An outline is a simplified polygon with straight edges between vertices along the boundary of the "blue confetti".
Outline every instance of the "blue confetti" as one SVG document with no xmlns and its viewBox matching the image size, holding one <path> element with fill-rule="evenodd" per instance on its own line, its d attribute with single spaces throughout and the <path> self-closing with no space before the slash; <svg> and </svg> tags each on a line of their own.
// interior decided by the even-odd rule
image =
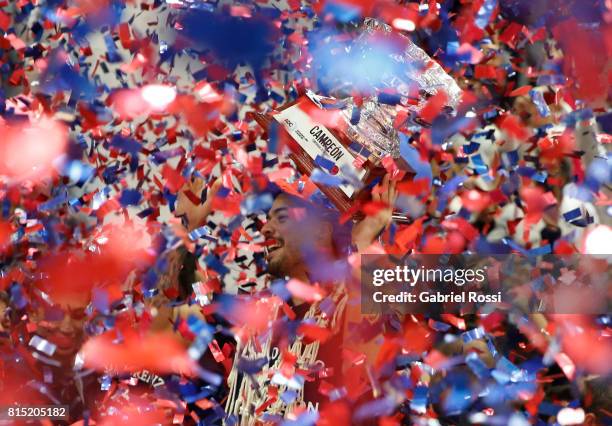
<svg viewBox="0 0 612 426">
<path fill-rule="evenodd" d="M 104 36 L 104 40 L 107 51 L 107 58 L 108 62 L 113 63 L 121 62 L 122 58 L 118 52 L 115 44 L 113 39 L 111 35 L 107 33 Z"/>
<path fill-rule="evenodd" d="M 104 391 L 108 391 L 111 388 L 112 380 L 111 376 L 107 374 L 106 374 L 102 376 L 100 383 L 100 390 Z"/>
<path fill-rule="evenodd" d="M 333 187 L 337 187 L 343 184 L 343 179 L 338 176 L 334 176 L 319 169 L 314 169 L 310 177 L 313 182 Z"/>
<path fill-rule="evenodd" d="M 473 340 L 481 339 L 485 337 L 487 335 L 486 334 L 483 328 L 479 327 L 471 330 L 469 330 L 461 334 L 464 343 L 467 343 Z"/>
<path fill-rule="evenodd" d="M 359 7 L 351 5 L 346 3 L 333 1 L 327 1 L 323 10 L 323 13 L 332 15 L 336 21 L 346 23 L 355 20 L 361 16 L 361 11 Z"/>
<path fill-rule="evenodd" d="M 472 162 L 475 173 L 479 175 L 483 175 L 487 173 L 489 169 L 487 165 L 484 162 L 480 154 L 477 154 L 470 157 L 471 162 Z"/>
<path fill-rule="evenodd" d="M 223 265 L 223 264 L 215 255 L 211 253 L 211 254 L 207 255 L 204 259 L 205 264 L 216 272 L 222 275 L 229 273 L 229 269 Z"/>
<path fill-rule="evenodd" d="M 468 144 L 463 146 L 463 152 L 468 155 L 472 154 L 478 150 L 480 146 L 480 143 L 475 142 L 471 142 Z"/>
<path fill-rule="evenodd" d="M 539 113 L 542 117 L 548 117 L 551 113 L 549 108 L 545 100 L 542 92 L 538 90 L 532 89 L 529 93 L 531 98 L 537 109 Z"/>
<path fill-rule="evenodd" d="M 470 117 L 463 115 L 459 115 L 456 117 L 448 117 L 441 113 L 432 123 L 431 134 L 432 144 L 441 145 L 451 136 L 472 125 L 476 121 L 476 117 Z"/>
<path fill-rule="evenodd" d="M 484 29 L 488 24 L 497 5 L 497 0 L 485 0 L 484 2 L 478 11 L 475 18 L 475 23 L 478 28 Z"/>
<path fill-rule="evenodd" d="M 595 193 L 599 191 L 602 185 L 608 185 L 612 183 L 612 154 L 609 154 L 607 158 L 599 158 L 597 157 L 593 159 L 587 170 L 585 182 L 584 183 L 586 187 Z"/>
<path fill-rule="evenodd" d="M 114 135 L 110 143 L 110 146 L 116 148 L 125 153 L 128 153 L 134 155 L 138 153 L 141 149 L 141 144 L 135 140 L 130 138 L 124 137 L 120 135 Z"/>
<path fill-rule="evenodd" d="M 450 390 L 447 393 L 443 403 L 444 412 L 448 415 L 457 415 L 463 412 L 472 402 L 474 396 L 469 386 L 469 379 L 467 374 L 459 373 L 452 373 L 447 379 L 449 383 Z"/>
<path fill-rule="evenodd" d="M 543 171 L 538 171 L 531 176 L 531 179 L 537 182 L 541 183 L 545 183 L 546 180 L 548 175 L 547 172 Z"/>
<path fill-rule="evenodd" d="M 526 371 L 522 370 L 505 357 L 503 356 L 497 361 L 496 368 L 492 371 L 492 375 L 497 382 L 501 384 L 505 384 L 509 382 L 521 382 L 526 380 L 527 376 Z"/>
<path fill-rule="evenodd" d="M 206 226 L 202 226 L 190 232 L 189 232 L 188 236 L 191 241 L 196 241 L 201 238 L 208 239 L 206 240 L 213 241 L 217 241 L 217 238 L 211 236 L 211 229 Z"/>
<path fill-rule="evenodd" d="M 93 306 L 101 313 L 108 314 L 110 306 L 109 295 L 108 297 L 108 292 L 97 288 L 93 288 L 92 302 Z"/>
<path fill-rule="evenodd" d="M 603 114 L 602 114 L 596 117 L 596 121 L 599 125 L 601 129 L 604 133 L 612 134 L 612 112 L 609 113 Z"/>
<path fill-rule="evenodd" d="M 280 298 L 286 301 L 290 299 L 291 295 L 287 288 L 286 287 L 286 281 L 284 280 L 274 280 L 270 286 L 270 288 L 271 292 Z"/>
<path fill-rule="evenodd" d="M 456 192 L 457 188 L 461 185 L 467 180 L 467 176 L 462 176 L 458 175 L 460 176 L 455 176 L 446 182 L 444 184 L 438 191 L 437 195 L 438 197 L 438 204 L 437 211 L 442 212 L 446 207 L 449 198 Z"/>
<path fill-rule="evenodd" d="M 396 93 L 392 93 L 382 92 L 378 94 L 378 101 L 382 104 L 392 105 L 396 105 L 400 103 L 401 101 L 401 95 Z"/>
<path fill-rule="evenodd" d="M 485 379 L 491 376 L 489 370 L 486 365 L 475 352 L 472 352 L 467 355 L 465 359 L 468 366 L 473 373 L 480 379 Z"/>
<path fill-rule="evenodd" d="M 318 154 L 314 161 L 315 165 L 316 165 L 330 172 L 334 169 L 335 165 L 334 162 L 319 155 Z"/>
<path fill-rule="evenodd" d="M 419 152 L 409 144 L 407 135 L 400 134 L 400 155 L 413 170 L 416 174 L 415 179 L 427 179 L 429 182 L 428 186 L 430 189 L 433 176 L 431 166 L 428 161 L 421 159 Z"/>
<path fill-rule="evenodd" d="M 425 386 L 417 386 L 414 391 L 413 398 L 410 403 L 410 408 L 416 412 L 421 414 L 425 414 L 426 412 L 428 401 L 428 393 L 429 389 Z"/>
<path fill-rule="evenodd" d="M 262 194 L 255 194 L 247 197 L 242 201 L 241 206 L 242 213 L 245 215 L 248 215 L 259 212 L 264 212 L 268 211 L 271 207 L 274 200 L 271 194 L 266 192 Z"/>
<path fill-rule="evenodd" d="M 266 10 L 260 10 L 248 19 L 233 16 L 223 13 L 214 13 L 204 10 L 190 10 L 184 13 L 180 21 L 183 27 L 182 34 L 190 43 L 192 49 L 200 53 L 210 49 L 217 59 L 228 67 L 233 68 L 241 63 L 248 63 L 253 67 L 257 75 L 267 59 L 273 51 L 275 46 L 275 40 L 279 40 L 279 34 L 273 24 L 273 20 L 280 12 L 270 8 Z"/>
<path fill-rule="evenodd" d="M 274 154 L 278 153 L 279 129 L 279 123 L 273 120 L 270 125 L 268 129 L 268 152 Z"/>
<path fill-rule="evenodd" d="M 564 220 L 568 222 L 572 222 L 571 221 L 581 217 L 582 213 L 580 208 L 576 208 L 574 209 L 569 211 L 563 214 Z"/>
<path fill-rule="evenodd" d="M 142 198 L 142 194 L 137 190 L 130 189 L 126 189 L 122 191 L 119 200 L 120 204 L 124 207 L 131 205 L 138 205 L 138 204 Z"/>
<path fill-rule="evenodd" d="M 353 125 L 357 125 L 359 123 L 361 115 L 361 109 L 355 106 L 352 110 L 351 115 L 350 123 Z"/>
<path fill-rule="evenodd" d="M 10 300 L 13 305 L 18 309 L 22 309 L 26 306 L 28 302 L 24 297 L 22 287 L 18 284 L 13 284 L 10 289 Z"/>
<path fill-rule="evenodd" d="M 50 211 L 58 208 L 67 202 L 68 200 L 67 194 L 62 194 L 62 195 L 55 197 L 48 201 L 39 205 L 38 210 L 42 212 L 46 211 Z"/>
<path fill-rule="evenodd" d="M 86 181 L 93 176 L 95 172 L 94 168 L 79 161 L 74 160 L 67 163 L 64 167 L 62 173 L 65 176 L 69 177 L 72 182 L 78 183 L 82 183 Z"/>
<path fill-rule="evenodd" d="M 262 357 L 263 358 L 252 359 L 242 358 L 238 359 L 236 366 L 238 370 L 247 374 L 255 374 L 261 371 L 264 365 L 268 364 L 268 358 Z"/>
<path fill-rule="evenodd" d="M 367 419 L 378 418 L 386 415 L 390 415 L 395 407 L 396 403 L 393 399 L 387 397 L 374 400 L 367 402 L 357 408 L 354 417 L 355 420 L 359 421 Z"/>
<path fill-rule="evenodd" d="M 282 401 L 286 404 L 291 404 L 297 397 L 297 392 L 292 390 L 287 390 L 282 393 L 280 397 Z"/>
</svg>

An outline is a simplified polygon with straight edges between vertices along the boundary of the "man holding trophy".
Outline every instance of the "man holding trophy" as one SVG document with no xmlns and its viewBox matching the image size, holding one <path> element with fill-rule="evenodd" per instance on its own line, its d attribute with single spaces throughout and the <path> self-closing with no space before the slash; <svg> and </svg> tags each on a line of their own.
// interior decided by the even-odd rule
<svg viewBox="0 0 612 426">
<path fill-rule="evenodd" d="M 347 252 L 363 253 L 393 220 L 407 222 L 408 218 L 393 211 L 397 195 L 397 181 L 413 178 L 416 170 L 401 156 L 400 137 L 396 129 L 398 108 L 382 102 L 375 96 L 364 99 L 359 107 L 352 100 L 325 97 L 309 92 L 296 101 L 282 107 L 271 115 L 256 115 L 257 121 L 269 131 L 271 127 L 284 134 L 292 158 L 301 173 L 310 176 L 338 212 L 315 204 L 296 195 L 282 192 L 276 195 L 262 231 L 269 245 L 266 257 L 271 278 L 289 279 L 288 287 L 298 287 L 288 302 L 293 319 L 324 329 L 325 338 L 317 340 L 299 334 L 293 339 L 273 333 L 252 336 L 247 340 L 237 342 L 234 368 L 228 378 L 229 394 L 225 407 L 231 423 L 246 425 L 294 417 L 305 410 L 317 410 L 343 389 L 342 373 L 347 367 L 342 351 L 344 330 L 347 320 L 347 301 L 355 298 L 347 284 L 354 279 L 348 267 L 340 272 L 334 267 L 346 260 Z M 451 78 L 421 50 L 406 39 L 407 47 L 400 60 L 413 68 L 416 61 L 428 70 L 408 76 L 402 87 L 406 90 L 401 101 L 407 101 L 409 92 L 417 85 L 424 97 L 443 92 L 449 112 L 457 104 L 460 90 Z M 390 27 L 368 18 L 363 25 L 363 40 L 358 39 L 354 48 L 369 49 L 364 43 L 370 35 L 391 35 Z M 419 111 L 427 101 L 423 97 L 417 104 L 404 109 L 410 112 L 405 118 L 414 129 L 429 124 L 418 120 Z M 349 238 L 343 242 L 336 235 L 341 228 L 339 214 L 354 218 Z M 245 360 L 267 360 L 256 374 L 247 374 L 239 367 Z M 283 314 L 280 303 L 269 319 L 274 323 Z M 335 126 L 328 126 L 325 116 L 331 112 L 336 117 Z M 375 207 L 365 215 L 359 210 L 366 204 Z M 327 296 L 311 297 L 320 293 Z"/>
<path fill-rule="evenodd" d="M 315 411 L 342 388 L 342 371 L 347 367 L 342 355 L 344 329 L 347 321 L 348 281 L 355 279 L 346 259 L 349 253 L 363 253 L 393 220 L 405 223 L 409 218 L 394 212 L 398 182 L 415 177 L 414 162 L 400 156 L 402 150 L 398 127 L 398 111 L 404 111 L 404 121 L 399 125 L 418 129 L 429 124 L 419 119 L 419 112 L 430 96 L 444 92 L 448 111 L 457 105 L 460 90 L 451 78 L 420 49 L 401 36 L 406 46 L 403 55 L 396 59 L 412 71 L 417 66 L 426 67 L 426 71 L 404 75 L 406 81 L 398 83 L 398 76 L 389 76 L 389 84 L 400 89 L 396 107 L 380 100 L 381 96 L 373 96 L 360 100 L 360 106 L 351 98 L 340 99 L 321 96 L 310 92 L 269 115 L 256 115 L 256 119 L 269 133 L 274 131 L 283 133 L 293 161 L 302 174 L 309 176 L 327 198 L 329 205 L 323 206 L 298 194 L 277 191 L 261 232 L 266 239 L 269 280 L 286 279 L 293 290 L 285 305 L 280 299 L 274 302 L 268 319 L 271 324 L 279 323 L 283 317 L 297 324 L 308 324 L 324 336 L 317 339 L 307 333 L 288 336 L 283 332 L 254 333 L 237 341 L 233 367 L 227 380 L 229 393 L 225 401 L 226 424 L 250 425 L 294 417 L 305 410 Z M 212 209 L 212 200 L 221 185 L 217 180 L 202 205 L 196 206 L 184 197 L 177 200 L 176 213 L 182 217 L 189 231 L 202 226 Z M 367 18 L 354 48 L 368 49 L 368 37 L 393 35 L 389 27 Z M 260 299 L 267 303 L 277 296 L 266 289 Z M 416 102 L 410 98 L 416 86 L 423 97 Z M 335 125 L 331 127 L 324 116 L 334 113 Z M 254 370 L 246 366 L 264 359 Z M 371 205 L 366 215 L 360 211 L 365 204 Z"/>
</svg>

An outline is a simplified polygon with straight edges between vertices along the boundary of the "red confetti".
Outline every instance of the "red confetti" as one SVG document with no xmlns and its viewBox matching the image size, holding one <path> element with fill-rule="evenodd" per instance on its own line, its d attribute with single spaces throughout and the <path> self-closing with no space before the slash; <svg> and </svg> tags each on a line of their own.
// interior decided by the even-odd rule
<svg viewBox="0 0 612 426">
<path fill-rule="evenodd" d="M 307 342 L 317 341 L 323 343 L 328 340 L 331 336 L 331 332 L 328 328 L 320 327 L 315 325 L 303 323 L 297 328 L 297 333 L 302 335 L 306 338 Z"/>
<path fill-rule="evenodd" d="M 342 401 L 335 401 L 328 404 L 324 405 L 321 411 L 319 421 L 316 423 L 320 426 L 351 426 L 351 411 L 346 403 Z"/>
<path fill-rule="evenodd" d="M 98 240 L 100 249 L 95 252 L 84 252 L 80 250 L 62 251 L 50 254 L 40 261 L 40 273 L 45 278 L 39 281 L 38 285 L 50 295 L 54 302 L 59 303 L 83 302 L 88 300 L 92 289 L 96 286 L 115 288 L 121 286 L 131 271 L 138 266 L 145 266 L 152 260 L 151 255 L 147 250 L 152 242 L 145 230 L 127 227 L 115 227 L 102 231 Z"/>
<path fill-rule="evenodd" d="M 171 334 L 153 334 L 142 336 L 131 330 L 123 333 L 121 337 L 122 342 L 117 342 L 117 332 L 111 331 L 99 336 L 92 337 L 83 345 L 82 351 L 86 367 L 102 371 L 109 369 L 119 372 L 135 372 L 145 369 L 160 374 L 176 373 L 188 375 L 194 375 L 194 363 L 188 356 L 186 351 L 179 342 L 176 337 Z"/>
<path fill-rule="evenodd" d="M 6 32 L 10 26 L 11 22 L 11 17 L 2 11 L 0 9 L 0 29 Z"/>
<path fill-rule="evenodd" d="M 463 192 L 461 196 L 462 202 L 464 207 L 470 211 L 478 213 L 484 210 L 490 206 L 491 200 L 488 194 L 478 190 L 475 189 Z"/>
<path fill-rule="evenodd" d="M 53 162 L 65 151 L 68 140 L 68 133 L 66 127 L 59 123 L 48 119 L 44 119 L 38 122 L 27 125 L 21 125 L 9 126 L 0 121 L 0 133 L 3 137 L 0 141 L 0 174 L 16 180 L 31 179 L 42 179 L 50 175 L 53 171 Z"/>
<path fill-rule="evenodd" d="M 180 173 L 180 172 L 173 168 L 169 165 L 165 164 L 162 170 L 162 174 L 165 181 L 165 186 L 173 193 L 177 193 L 183 186 L 186 182 L 186 180 Z"/>
<path fill-rule="evenodd" d="M 427 122 L 430 123 L 437 117 L 441 110 L 446 104 L 448 97 L 445 92 L 441 91 L 437 93 L 428 100 L 426 104 L 420 112 L 420 117 Z"/>
<path fill-rule="evenodd" d="M 421 195 L 429 192 L 430 184 L 429 179 L 423 178 L 403 181 L 398 183 L 396 187 L 398 192 L 403 193 L 409 195 Z"/>
<path fill-rule="evenodd" d="M 513 97 L 521 96 L 527 94 L 532 88 L 532 86 L 528 85 L 526 85 L 513 90 L 508 94 L 508 96 Z"/>
<path fill-rule="evenodd" d="M 101 426 L 113 426 L 117 425 L 128 426 L 147 426 L 155 424 L 172 424 L 172 411 L 159 407 L 151 407 L 149 404 L 141 406 L 130 402 L 128 405 L 123 405 L 108 410 L 111 414 L 98 424 Z M 92 424 L 90 420 L 89 424 Z"/>
<path fill-rule="evenodd" d="M 3 250 L 3 249 L 7 247 L 10 242 L 10 238 L 13 231 L 12 227 L 10 223 L 0 221 L 0 254 Z"/>
<path fill-rule="evenodd" d="M 291 293 L 292 296 L 303 301 L 310 302 L 321 301 L 325 295 L 325 291 L 317 285 L 310 285 L 302 282 L 296 279 L 290 279 L 286 286 L 287 290 Z"/>
<path fill-rule="evenodd" d="M 505 131 L 511 136 L 515 138 L 520 141 L 526 140 L 529 136 L 528 130 L 524 127 L 519 118 L 511 114 L 507 114 L 501 119 L 499 123 L 499 127 Z"/>
<path fill-rule="evenodd" d="M 131 41 L 130 28 L 128 24 L 129 23 L 124 22 L 119 25 L 119 36 L 121 43 L 122 47 L 126 49 L 129 49 L 131 45 Z"/>
<path fill-rule="evenodd" d="M 570 86 L 577 97 L 598 106 L 603 104 L 607 98 L 610 84 L 607 55 L 603 54 L 593 54 L 593 52 L 606 52 L 605 44 L 601 31 L 588 29 L 580 24 L 574 19 L 564 21 L 553 29 L 554 37 L 560 44 L 565 53 L 564 64 L 564 74 L 573 75 L 577 83 Z"/>
</svg>

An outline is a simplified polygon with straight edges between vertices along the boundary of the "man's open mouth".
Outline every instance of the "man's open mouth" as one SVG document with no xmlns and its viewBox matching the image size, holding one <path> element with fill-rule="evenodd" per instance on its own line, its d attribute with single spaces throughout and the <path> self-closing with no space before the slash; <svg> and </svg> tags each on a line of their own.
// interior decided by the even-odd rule
<svg viewBox="0 0 612 426">
<path fill-rule="evenodd" d="M 46 340 L 50 343 L 56 346 L 55 356 L 59 355 L 60 356 L 69 355 L 75 352 L 79 344 L 79 338 L 75 335 L 68 335 L 61 332 L 48 332 L 44 333 L 39 333 L 42 338 Z"/>
<path fill-rule="evenodd" d="M 266 252 L 266 258 L 268 258 L 276 251 L 280 249 L 284 246 L 284 241 L 282 240 L 272 239 L 267 241 Z"/>
</svg>

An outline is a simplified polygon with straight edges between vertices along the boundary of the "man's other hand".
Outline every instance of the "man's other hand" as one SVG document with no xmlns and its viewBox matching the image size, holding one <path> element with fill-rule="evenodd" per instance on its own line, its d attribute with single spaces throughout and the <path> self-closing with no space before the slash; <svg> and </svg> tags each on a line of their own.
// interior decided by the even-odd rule
<svg viewBox="0 0 612 426">
<path fill-rule="evenodd" d="M 393 208 L 397 198 L 396 182 L 392 180 L 388 173 L 383 178 L 382 182 L 375 186 L 372 192 L 372 202 L 384 204 L 386 207 L 382 208 L 372 215 L 368 215 L 353 227 L 352 236 L 353 243 L 360 252 L 368 248 L 379 234 L 390 224 L 392 218 Z"/>
</svg>

